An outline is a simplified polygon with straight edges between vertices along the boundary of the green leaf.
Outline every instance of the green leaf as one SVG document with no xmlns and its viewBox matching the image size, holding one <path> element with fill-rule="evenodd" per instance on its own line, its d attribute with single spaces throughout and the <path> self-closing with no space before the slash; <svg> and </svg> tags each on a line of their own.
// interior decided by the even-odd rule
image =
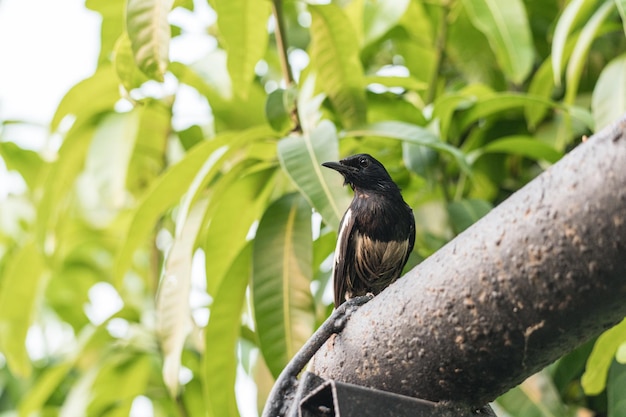
<svg viewBox="0 0 626 417">
<path fill-rule="evenodd" d="M 19 146 L 12 142 L 0 142 L 0 156 L 3 160 L 8 170 L 15 170 L 23 177 L 26 183 L 31 190 L 34 190 L 38 182 L 41 171 L 44 166 L 44 162 L 37 152 L 19 147 Z"/>
<path fill-rule="evenodd" d="M 581 379 L 581 383 L 584 390 L 587 395 L 596 395 L 602 392 L 606 385 L 606 381 L 609 368 L 615 356 L 615 354 L 620 345 L 626 341 L 626 320 L 621 321 L 623 322 L 604 332 L 597 340 L 587 362 L 586 370 Z"/>
<path fill-rule="evenodd" d="M 288 95 L 285 89 L 276 89 L 267 96 L 265 107 L 265 112 L 267 120 L 274 130 L 278 132 L 284 132 L 289 128 L 290 122 L 289 108 L 286 105 L 286 98 Z"/>
<path fill-rule="evenodd" d="M 71 190 L 75 180 L 83 167 L 85 158 L 95 131 L 95 125 L 78 125 L 74 124 L 68 133 L 58 153 L 57 159 L 50 168 L 44 180 L 43 195 L 37 206 L 37 221 L 35 225 L 36 238 L 39 245 L 47 249 L 51 249 L 47 244 L 56 240 L 47 238 L 53 237 L 51 232 L 56 225 L 58 216 L 65 205 L 62 203 Z"/>
<path fill-rule="evenodd" d="M 438 137 L 431 132 L 423 127 L 401 122 L 388 121 L 390 122 L 381 122 L 365 126 L 358 129 L 346 131 L 344 135 L 349 137 L 370 136 L 392 138 L 428 147 L 448 154 L 453 157 L 461 169 L 468 174 L 471 173 L 470 169 L 464 154 L 458 149 L 441 141 Z"/>
<path fill-rule="evenodd" d="M 275 378 L 290 359 L 311 335 L 314 323 L 313 299 L 310 290 L 310 283 L 313 275 L 312 264 L 311 208 L 299 194 L 288 194 L 275 201 L 266 211 L 259 225 L 253 247 L 253 270 L 252 289 L 255 319 L 262 355 Z"/>
<path fill-rule="evenodd" d="M 231 77 L 235 92 L 245 99 L 250 89 L 250 85 L 255 75 L 255 67 L 257 63 L 265 54 L 268 42 L 267 23 L 270 13 L 270 2 L 254 0 L 215 0 L 214 3 L 220 35 L 228 53 L 228 71 Z"/>
<path fill-rule="evenodd" d="M 202 143 L 193 148 L 175 165 L 171 167 L 157 180 L 152 185 L 133 214 L 126 235 L 127 236 L 116 257 L 114 269 L 114 279 L 118 287 L 125 273 L 130 266 L 134 252 L 142 243 L 146 241 L 153 230 L 158 219 L 166 209 L 175 204 L 189 188 L 197 175 L 202 182 L 206 183 L 217 174 L 222 167 L 223 162 L 249 142 L 263 138 L 272 137 L 273 133 L 269 127 L 264 126 L 237 133 L 223 133 L 208 141 Z"/>
<path fill-rule="evenodd" d="M 21 377 L 27 377 L 32 373 L 32 368 L 25 344 L 27 333 L 35 317 L 38 299 L 47 281 L 47 276 L 43 257 L 34 241 L 29 241 L 22 247 L 16 250 L 9 259 L 3 273 L 0 289 L 0 350 L 6 358 L 7 363 L 12 373 Z"/>
<path fill-rule="evenodd" d="M 586 20 L 599 0 L 572 0 L 565 8 L 561 16 L 558 20 L 554 31 L 554 35 L 552 43 L 552 63 L 555 86 L 561 86 L 561 76 L 563 69 L 563 63 L 567 57 L 565 56 L 566 49 L 566 45 L 570 36 L 581 21 Z"/>
<path fill-rule="evenodd" d="M 423 91 L 423 90 L 427 89 L 428 85 L 427 83 L 419 81 L 411 77 L 391 76 L 366 76 L 365 80 L 367 85 L 374 84 L 380 84 L 388 88 L 397 87 L 403 88 L 407 90 Z"/>
<path fill-rule="evenodd" d="M 402 142 L 403 156 L 403 160 L 407 168 L 426 179 L 430 174 L 434 175 L 434 169 L 436 168 L 438 159 L 436 151 L 431 148 L 425 146 L 406 142 Z"/>
<path fill-rule="evenodd" d="M 223 279 L 235 259 L 247 243 L 246 238 L 253 223 L 261 217 L 274 186 L 274 175 L 277 170 L 274 167 L 255 172 L 244 172 L 240 169 L 234 169 L 219 180 L 212 193 L 211 206 L 203 223 L 209 225 L 205 236 L 203 246 L 206 256 L 206 262 L 205 266 L 208 292 L 211 296 L 220 288 Z"/>
<path fill-rule="evenodd" d="M 299 190 L 315 210 L 320 213 L 324 221 L 334 229 L 338 229 L 343 212 L 349 203 L 349 198 L 343 190 L 341 177 L 320 165 L 324 162 L 339 160 L 339 150 L 338 141 L 334 125 L 328 121 L 323 121 L 311 133 L 300 136 L 292 136 L 282 139 L 278 144 L 278 156 L 282 167 Z"/>
<path fill-rule="evenodd" d="M 618 11 L 620 15 L 623 27 L 624 32 L 626 35 L 626 0 L 614 0 Z"/>
<path fill-rule="evenodd" d="M 508 78 L 517 84 L 521 84 L 528 75 L 532 67 L 534 51 L 529 23 L 524 5 L 521 0 L 463 0 L 463 4 L 473 25 L 483 33 L 489 41 L 500 66 Z"/>
<path fill-rule="evenodd" d="M 475 96 L 462 93 L 458 93 L 454 94 L 445 94 L 436 100 L 434 104 L 432 119 L 438 121 L 438 125 L 440 136 L 444 141 L 449 139 L 451 133 L 449 133 L 455 111 L 466 109 L 474 105 L 477 100 Z"/>
<path fill-rule="evenodd" d="M 569 60 L 566 71 L 566 92 L 564 102 L 570 104 L 574 103 L 578 89 L 584 66 L 587 61 L 587 55 L 592 44 L 601 26 L 613 11 L 614 7 L 613 0 L 607 0 L 596 11 L 582 29 Z"/>
<path fill-rule="evenodd" d="M 626 385 L 626 365 L 615 362 L 613 362 L 610 368 L 607 386 L 607 405 L 608 417 L 618 417 L 626 415 L 626 397 L 624 394 L 624 388 Z"/>
<path fill-rule="evenodd" d="M 236 352 L 237 342 L 239 338 L 241 318 L 248 283 L 251 276 L 252 252 L 252 245 L 248 244 L 239 254 L 231 266 L 214 297 L 208 324 L 205 330 L 205 351 L 203 357 L 203 381 L 205 388 L 204 397 L 208 404 L 208 416 L 239 416 L 238 412 L 235 394 L 235 384 L 238 362 Z"/>
<path fill-rule="evenodd" d="M 105 111 L 111 111 L 116 103 L 120 98 L 118 86 L 118 79 L 112 65 L 105 65 L 98 68 L 94 75 L 80 82 L 71 88 L 61 101 L 57 108 L 50 125 L 51 132 L 55 132 L 59 126 L 60 122 L 68 115 L 74 115 L 80 120 L 88 119 Z"/>
<path fill-rule="evenodd" d="M 573 415 L 561 398 L 549 375 L 545 370 L 533 375 L 527 379 L 520 385 L 498 398 L 496 403 L 497 407 L 496 410 L 503 409 L 507 412 L 501 414 L 513 417 L 567 417 Z"/>
<path fill-rule="evenodd" d="M 551 99 L 555 85 L 551 60 L 547 57 L 534 74 L 530 83 L 528 90 L 529 95 L 540 97 L 548 100 Z M 544 118 L 549 111 L 549 107 L 538 103 L 525 105 L 525 116 L 531 129 L 534 129 Z"/>
<path fill-rule="evenodd" d="M 169 62 L 170 27 L 168 21 L 168 14 L 173 4 L 173 0 L 128 0 L 126 14 L 126 25 L 136 63 L 140 70 L 150 78 L 162 82 Z"/>
<path fill-rule="evenodd" d="M 114 50 L 113 61 L 115 69 L 120 81 L 127 92 L 139 87 L 148 80 L 148 77 L 140 70 L 135 61 L 132 48 L 131 41 L 126 32 L 124 32 L 118 39 L 115 45 Z"/>
<path fill-rule="evenodd" d="M 37 415 L 36 412 L 41 411 L 48 399 L 54 392 L 58 390 L 63 381 L 68 375 L 72 368 L 73 362 L 63 362 L 52 366 L 46 367 L 38 377 L 34 386 L 29 389 L 25 396 L 21 398 L 19 405 L 19 416 L 24 416 Z"/>
<path fill-rule="evenodd" d="M 189 297 L 191 286 L 191 268 L 196 239 L 209 200 L 203 200 L 194 205 L 187 218 L 183 220 L 182 226 L 177 225 L 177 229 L 181 231 L 176 234 L 173 244 L 165 259 L 163 275 L 160 281 L 156 299 L 156 327 L 157 337 L 160 344 L 164 359 L 163 366 L 163 380 L 173 399 L 177 396 L 179 389 L 179 376 L 181 355 L 185 340 L 192 327 Z"/>
<path fill-rule="evenodd" d="M 364 5 L 363 16 L 363 45 L 366 46 L 374 42 L 384 35 L 397 24 L 406 11 L 411 0 L 395 0 L 393 1 L 366 1 Z"/>
<path fill-rule="evenodd" d="M 521 135 L 515 135 L 502 138 L 489 143 L 483 147 L 476 150 L 467 156 L 472 164 L 479 158 L 484 155 L 490 153 L 501 153 L 519 155 L 535 160 L 544 160 L 553 163 L 559 160 L 563 155 L 549 144 L 542 142 L 532 137 Z"/>
<path fill-rule="evenodd" d="M 615 121 L 626 112 L 626 54 L 622 54 L 610 62 L 602 71 L 594 88 L 592 96 L 592 111 L 596 129 L 599 130 L 607 126 Z"/>
<path fill-rule="evenodd" d="M 457 234 L 462 232 L 489 212 L 494 207 L 488 202 L 483 200 L 471 199 L 463 199 L 465 200 L 456 201 L 449 203 L 447 208 L 452 227 Z"/>
<path fill-rule="evenodd" d="M 337 112 L 343 124 L 347 127 L 358 125 L 364 122 L 366 118 L 365 84 L 362 67 L 359 57 L 359 47 L 353 27 L 343 11 L 336 5 L 331 3 L 326 5 L 309 5 L 308 10 L 312 13 L 311 34 L 312 38 L 311 55 L 313 68 L 317 74 L 317 81 L 321 89 L 326 93 Z"/>
<path fill-rule="evenodd" d="M 237 95 L 233 96 L 229 78 L 226 72 L 225 58 L 221 58 L 223 51 L 217 50 L 205 59 L 198 62 L 197 67 L 191 68 L 186 65 L 176 62 L 171 63 L 169 70 L 183 83 L 195 88 L 201 95 L 205 96 L 210 104 L 215 120 L 216 128 L 218 132 L 235 129 L 240 130 L 260 125 L 266 122 L 263 111 L 263 107 L 266 99 L 266 94 L 260 85 L 252 84 L 247 99 L 243 99 Z"/>
<path fill-rule="evenodd" d="M 84 168 L 77 181 L 77 195 L 85 217 L 89 221 L 96 226 L 102 226 L 112 221 L 119 211 L 127 206 L 127 190 L 126 186 L 128 169 L 138 132 L 140 112 L 136 109 L 127 113 L 111 113 L 104 117 L 97 126 L 84 161 Z"/>
</svg>

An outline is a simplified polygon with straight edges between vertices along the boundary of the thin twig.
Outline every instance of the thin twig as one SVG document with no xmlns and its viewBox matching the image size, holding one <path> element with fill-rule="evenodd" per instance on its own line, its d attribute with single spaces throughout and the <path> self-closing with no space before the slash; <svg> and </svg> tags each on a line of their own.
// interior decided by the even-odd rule
<svg viewBox="0 0 626 417">
<path fill-rule="evenodd" d="M 282 4 L 282 0 L 272 0 L 272 11 L 276 22 L 275 33 L 276 42 L 283 76 L 287 89 L 295 88 L 296 85 L 288 58 L 287 43 L 287 37 Z M 292 106 L 289 112 L 291 120 L 293 125 L 291 131 L 293 132 L 302 133 L 302 128 L 298 113 L 297 100 L 294 100 L 294 102 L 289 104 Z"/>
</svg>

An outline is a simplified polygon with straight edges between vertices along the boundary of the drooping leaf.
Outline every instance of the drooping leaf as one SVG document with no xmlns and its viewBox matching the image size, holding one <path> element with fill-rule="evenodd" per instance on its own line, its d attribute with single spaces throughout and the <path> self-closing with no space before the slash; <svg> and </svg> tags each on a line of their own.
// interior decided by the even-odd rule
<svg viewBox="0 0 626 417">
<path fill-rule="evenodd" d="M 461 169 L 468 173 L 470 172 L 469 167 L 464 154 L 458 149 L 442 141 L 429 130 L 420 126 L 402 122 L 388 121 L 390 122 L 381 122 L 365 126 L 362 128 L 346 131 L 343 135 L 352 137 L 367 136 L 393 138 L 428 147 L 448 154 L 453 157 Z"/>
<path fill-rule="evenodd" d="M 456 201 L 449 203 L 447 208 L 449 217 L 453 228 L 456 233 L 460 233 L 476 222 L 493 208 L 492 204 L 484 200 L 472 199 L 463 199 L 465 200 Z"/>
<path fill-rule="evenodd" d="M 274 167 L 254 172 L 246 172 L 246 170 L 234 169 L 220 179 L 212 192 L 215 197 L 211 199 L 211 204 L 204 222 L 209 224 L 204 239 L 203 248 L 205 252 L 206 265 L 207 291 L 211 296 L 220 288 L 225 275 L 233 266 L 231 265 L 247 243 L 247 236 L 254 222 L 260 219 L 274 185 L 274 175 L 277 170 Z"/>
<path fill-rule="evenodd" d="M 195 243 L 208 202 L 207 200 L 197 202 L 194 206 L 175 237 L 173 244 L 166 257 L 164 266 L 163 275 L 160 281 L 156 299 L 156 328 L 158 340 L 164 357 L 163 370 L 163 380 L 173 398 L 178 394 L 181 355 L 185 340 L 191 329 L 191 312 L 189 302 L 189 297 L 191 286 L 191 267 Z"/>
<path fill-rule="evenodd" d="M 114 280 L 119 285 L 125 273 L 130 266 L 134 252 L 149 236 L 159 218 L 167 208 L 175 204 L 189 188 L 197 176 L 202 183 L 206 183 L 218 173 L 222 166 L 223 161 L 240 149 L 242 145 L 261 138 L 272 137 L 273 133 L 269 127 L 264 126 L 237 133 L 224 133 L 191 149 L 177 164 L 169 168 L 150 188 L 133 214 L 126 235 L 127 236 L 116 257 L 114 269 Z"/>
<path fill-rule="evenodd" d="M 365 86 L 362 66 L 358 54 L 359 48 L 353 28 L 349 20 L 338 6 L 332 3 L 325 5 L 309 5 L 308 8 L 312 15 L 311 32 L 312 39 L 311 54 L 313 68 L 318 74 L 317 81 L 322 91 L 326 93 L 337 112 L 340 119 L 345 126 L 350 127 L 363 123 L 366 118 Z"/>
<path fill-rule="evenodd" d="M 68 115 L 76 116 L 80 120 L 85 120 L 105 111 L 112 110 L 114 105 L 120 98 L 118 86 L 118 79 L 112 65 L 105 65 L 98 68 L 98 70 L 90 77 L 73 86 L 63 98 L 57 108 L 50 125 L 50 131 L 55 132 L 59 126 L 60 122 Z"/>
<path fill-rule="evenodd" d="M 0 348 L 12 373 L 22 377 L 28 377 L 32 371 L 30 359 L 26 350 L 26 339 L 27 333 L 35 317 L 37 302 L 45 285 L 47 276 L 44 259 L 38 247 L 34 241 L 29 241 L 12 255 L 6 266 L 2 276 L 0 296 Z"/>
<path fill-rule="evenodd" d="M 599 130 L 610 124 L 616 120 L 626 112 L 626 54 L 622 54 L 610 62 L 602 71 L 594 88 L 592 96 L 592 111 L 596 129 Z"/>
<path fill-rule="evenodd" d="M 41 247 L 45 247 L 47 242 L 55 242 L 51 239 L 57 219 L 65 205 L 62 203 L 66 198 L 83 166 L 85 157 L 96 129 L 93 125 L 74 124 L 66 136 L 64 142 L 60 149 L 56 160 L 50 168 L 44 180 L 43 194 L 37 206 L 37 221 L 35 227 L 37 242 Z"/>
<path fill-rule="evenodd" d="M 40 174 L 44 166 L 43 160 L 35 151 L 24 149 L 12 142 L 0 142 L 0 158 L 2 158 L 8 170 L 16 170 L 24 179 L 29 188 L 33 190 L 38 182 Z"/>
<path fill-rule="evenodd" d="M 532 66 L 534 53 L 530 29 L 524 4 L 521 0 L 463 0 L 463 4 L 474 26 L 480 30 L 488 39 L 494 51 L 500 66 L 509 79 L 517 84 L 522 83 L 528 75 Z"/>
<path fill-rule="evenodd" d="M 602 392 L 606 385 L 607 375 L 612 361 L 619 346 L 626 341 L 626 319 L 612 328 L 606 331 L 598 338 L 588 359 L 585 371 L 581 379 L 581 384 L 584 390 L 587 395 L 596 395 Z"/>
<path fill-rule="evenodd" d="M 483 155 L 490 153 L 501 153 L 524 156 L 534 160 L 544 160 L 553 163 L 560 159 L 562 154 L 549 144 L 540 141 L 532 137 L 520 135 L 506 137 L 493 141 L 471 153 L 468 157 L 471 163 Z"/>
<path fill-rule="evenodd" d="M 132 89 L 140 87 L 140 85 L 149 79 L 139 68 L 136 63 L 133 54 L 132 45 L 127 33 L 125 31 L 118 39 L 115 45 L 113 59 L 115 69 L 121 83 L 127 92 L 130 92 Z"/>
<path fill-rule="evenodd" d="M 588 17 L 599 0 L 571 0 L 567 5 L 558 20 L 554 31 L 554 35 L 552 43 L 552 62 L 554 81 L 556 86 L 561 86 L 561 76 L 563 69 L 563 64 L 567 57 L 565 55 L 568 39 L 580 23 Z"/>
<path fill-rule="evenodd" d="M 266 211 L 259 225 L 253 247 L 253 270 L 252 289 L 255 320 L 262 354 L 275 378 L 290 359 L 308 338 L 312 332 L 314 323 L 313 299 L 310 290 L 310 284 L 313 272 L 312 267 L 311 208 L 299 194 L 288 194 L 275 201 Z"/>
<path fill-rule="evenodd" d="M 595 12 L 584 26 L 580 33 L 569 60 L 566 71 L 566 92 L 564 102 L 570 104 L 574 103 L 578 89 L 584 66 L 587 60 L 587 55 L 592 43 L 596 37 L 601 26 L 614 9 L 614 5 L 613 0 L 606 0 Z"/>
<path fill-rule="evenodd" d="M 278 154 L 281 165 L 294 183 L 316 211 L 320 213 L 325 222 L 333 228 L 338 229 L 340 219 L 349 203 L 349 198 L 343 190 L 341 177 L 320 165 L 324 162 L 339 160 L 338 140 L 335 128 L 331 122 L 323 120 L 313 132 L 298 136 L 292 136 L 282 139 L 278 145 Z"/>
<path fill-rule="evenodd" d="M 205 351 L 203 357 L 203 381 L 205 388 L 204 396 L 207 400 L 209 416 L 239 417 L 235 394 L 235 383 L 238 363 L 236 353 L 236 348 L 240 333 L 240 322 L 245 299 L 246 290 L 251 275 L 252 253 L 252 245 L 248 244 L 238 255 L 231 266 L 214 297 L 209 322 L 205 330 Z"/>
<path fill-rule="evenodd" d="M 232 80 L 235 93 L 243 98 L 247 98 L 251 83 L 255 75 L 254 70 L 257 63 L 264 55 L 268 44 L 267 23 L 270 12 L 270 3 L 266 1 L 250 0 L 215 0 L 214 4 L 217 15 L 217 22 L 219 31 L 228 53 L 228 71 Z"/>
<path fill-rule="evenodd" d="M 137 66 L 149 77 L 158 81 L 162 81 L 168 66 L 169 60 L 170 27 L 168 21 L 168 14 L 172 7 L 174 0 L 128 0 L 126 14 L 126 22 L 127 32 L 131 42 L 132 49 Z"/>
</svg>

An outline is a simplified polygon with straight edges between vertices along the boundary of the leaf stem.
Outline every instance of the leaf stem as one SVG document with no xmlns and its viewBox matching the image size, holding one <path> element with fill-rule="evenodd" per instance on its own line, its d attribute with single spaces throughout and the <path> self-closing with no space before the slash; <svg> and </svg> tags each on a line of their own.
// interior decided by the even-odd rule
<svg viewBox="0 0 626 417">
<path fill-rule="evenodd" d="M 286 87 L 288 89 L 294 88 L 296 85 L 288 58 L 286 29 L 284 19 L 282 0 L 272 0 L 272 12 L 276 22 L 275 35 L 279 58 L 280 58 L 281 68 Z M 298 113 L 297 100 L 295 100 L 291 103 L 290 116 L 293 126 L 291 131 L 293 132 L 302 133 L 302 128 Z"/>
</svg>

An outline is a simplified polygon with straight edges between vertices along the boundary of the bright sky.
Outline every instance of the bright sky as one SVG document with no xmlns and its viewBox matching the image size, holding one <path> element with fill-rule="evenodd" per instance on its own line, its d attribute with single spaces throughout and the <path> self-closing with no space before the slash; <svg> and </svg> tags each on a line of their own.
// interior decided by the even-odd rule
<svg viewBox="0 0 626 417">
<path fill-rule="evenodd" d="M 97 61 L 100 25 L 99 15 L 86 9 L 82 0 L 0 0 L 0 120 L 18 120 L 38 124 L 39 127 L 23 125 L 10 125 L 3 127 L 2 140 L 16 141 L 22 146 L 40 150 L 47 138 L 47 127 L 60 100 L 71 86 L 94 72 Z M 23 184 L 13 176 L 8 176 L 4 164 L 0 159 L 0 200 L 9 192 L 21 190 Z"/>
</svg>

